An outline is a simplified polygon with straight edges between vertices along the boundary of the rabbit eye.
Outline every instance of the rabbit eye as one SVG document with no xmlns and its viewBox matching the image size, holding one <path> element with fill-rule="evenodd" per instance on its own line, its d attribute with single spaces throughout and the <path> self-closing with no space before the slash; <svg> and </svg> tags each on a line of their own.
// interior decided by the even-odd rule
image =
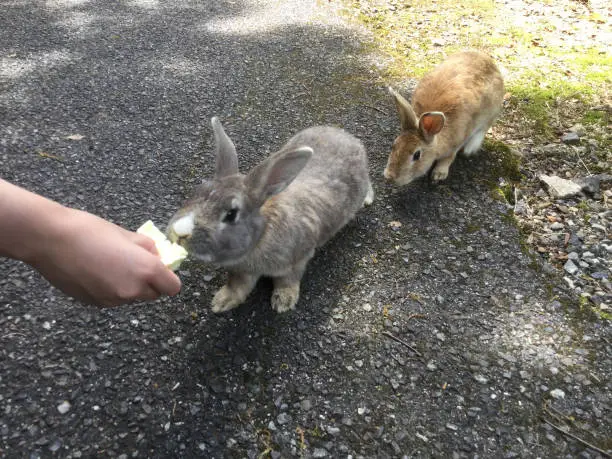
<svg viewBox="0 0 612 459">
<path fill-rule="evenodd" d="M 232 208 L 226 212 L 223 218 L 223 222 L 226 223 L 234 223 L 236 220 L 238 213 L 238 209 L 236 208 Z"/>
<path fill-rule="evenodd" d="M 419 150 L 417 150 L 413 155 L 413 161 L 418 161 L 420 159 L 421 155 L 421 151 Z"/>
</svg>

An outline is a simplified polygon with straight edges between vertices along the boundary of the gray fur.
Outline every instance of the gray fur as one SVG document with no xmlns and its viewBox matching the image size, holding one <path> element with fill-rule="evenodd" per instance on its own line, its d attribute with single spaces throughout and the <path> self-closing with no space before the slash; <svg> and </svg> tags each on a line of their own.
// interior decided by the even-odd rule
<svg viewBox="0 0 612 459">
<path fill-rule="evenodd" d="M 274 279 L 273 308 L 279 312 L 294 308 L 299 296 L 299 284 L 306 266 L 316 249 L 325 243 L 353 218 L 358 210 L 373 197 L 369 175 L 365 148 L 357 138 L 338 128 L 321 126 L 307 129 L 297 134 L 279 151 L 254 168 L 248 175 L 235 174 L 216 178 L 202 184 L 193 198 L 186 202 L 168 224 L 168 237 L 179 241 L 195 258 L 228 268 L 229 274 L 228 283 L 213 297 L 213 311 L 221 312 L 235 307 L 244 301 L 260 276 L 270 276 Z M 194 219 L 194 232 L 186 238 L 178 238 L 172 229 L 173 222 L 191 213 Z M 225 223 L 221 221 L 233 205 L 239 207 L 235 223 Z"/>
</svg>

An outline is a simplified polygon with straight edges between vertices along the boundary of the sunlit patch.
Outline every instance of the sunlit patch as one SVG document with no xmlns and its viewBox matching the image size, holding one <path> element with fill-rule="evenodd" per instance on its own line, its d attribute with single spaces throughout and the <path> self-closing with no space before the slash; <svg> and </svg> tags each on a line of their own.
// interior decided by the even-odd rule
<svg viewBox="0 0 612 459">
<path fill-rule="evenodd" d="M 146 9 L 157 9 L 161 6 L 160 5 L 158 0 L 130 0 L 126 3 L 130 6 Z"/>
<path fill-rule="evenodd" d="M 203 28 L 207 31 L 223 34 L 242 35 L 248 35 L 255 34 L 259 35 L 279 29 L 297 25 L 307 25 L 312 21 L 312 17 L 315 11 L 314 2 L 298 2 L 295 8 L 283 8 L 274 2 L 269 8 L 256 10 L 252 10 L 246 14 L 210 21 L 204 24 Z"/>
<path fill-rule="evenodd" d="M 31 55 L 26 58 L 20 58 L 16 56 L 5 57 L 0 59 L 0 77 L 8 79 L 14 79 L 19 78 L 37 71 L 46 70 L 54 67 L 60 64 L 70 62 L 74 56 L 66 52 L 60 51 L 53 51 L 51 52 Z"/>
<path fill-rule="evenodd" d="M 49 8 L 69 8 L 86 4 L 90 2 L 90 0 L 48 0 L 45 5 Z"/>
</svg>

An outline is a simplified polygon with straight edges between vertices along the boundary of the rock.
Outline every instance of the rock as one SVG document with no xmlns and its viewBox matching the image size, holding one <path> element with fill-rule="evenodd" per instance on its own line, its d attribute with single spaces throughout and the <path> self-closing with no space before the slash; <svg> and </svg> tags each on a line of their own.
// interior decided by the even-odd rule
<svg viewBox="0 0 612 459">
<path fill-rule="evenodd" d="M 572 132 L 570 131 L 565 134 L 561 137 L 561 141 L 565 144 L 572 145 L 576 145 L 580 143 L 580 137 L 576 132 Z"/>
<path fill-rule="evenodd" d="M 564 266 L 564 270 L 569 274 L 572 275 L 576 274 L 579 270 L 579 269 L 573 261 L 568 259 Z"/>
<path fill-rule="evenodd" d="M 565 393 L 563 390 L 559 389 L 553 389 L 555 390 L 551 390 L 550 393 L 551 397 L 555 398 L 556 399 L 561 399 L 565 398 Z"/>
<path fill-rule="evenodd" d="M 285 413 L 282 413 L 277 416 L 277 423 L 280 425 L 284 425 L 291 421 L 293 419 L 292 418 L 289 414 Z"/>
<path fill-rule="evenodd" d="M 574 261 L 579 261 L 580 259 L 580 258 L 577 252 L 570 252 L 568 255 L 568 259 Z"/>
<path fill-rule="evenodd" d="M 479 374 L 475 375 L 474 374 L 474 379 L 478 382 L 482 384 L 484 384 L 488 383 L 488 379 L 484 376 Z"/>
<path fill-rule="evenodd" d="M 559 231 L 563 229 L 564 229 L 564 225 L 562 223 L 558 222 L 555 222 L 550 225 L 550 229 L 554 231 Z"/>
<path fill-rule="evenodd" d="M 601 183 L 606 183 L 612 180 L 612 175 L 606 174 L 600 174 L 596 175 L 592 175 L 587 177 L 573 179 L 572 181 L 581 187 L 582 191 L 591 195 L 599 193 Z"/>
<path fill-rule="evenodd" d="M 305 411 L 307 411 L 311 409 L 312 407 L 312 403 L 309 399 L 305 399 L 300 402 L 300 408 Z"/>
<path fill-rule="evenodd" d="M 577 123 L 570 128 L 569 131 L 570 132 L 577 134 L 579 137 L 583 137 L 585 134 L 585 129 L 583 125 L 579 123 Z"/>
<path fill-rule="evenodd" d="M 71 405 L 68 401 L 65 401 L 60 404 L 57 408 L 60 414 L 65 414 L 71 409 Z"/>
<path fill-rule="evenodd" d="M 563 179 L 557 176 L 548 176 L 543 174 L 538 177 L 547 187 L 549 192 L 553 197 L 560 198 L 567 198 L 581 193 L 582 189 L 579 185 L 570 180 Z"/>
</svg>

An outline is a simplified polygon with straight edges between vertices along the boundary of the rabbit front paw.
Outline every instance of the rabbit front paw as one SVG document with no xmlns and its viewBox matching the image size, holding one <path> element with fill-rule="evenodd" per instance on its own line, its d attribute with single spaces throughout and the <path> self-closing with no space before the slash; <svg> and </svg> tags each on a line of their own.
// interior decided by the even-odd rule
<svg viewBox="0 0 612 459">
<path fill-rule="evenodd" d="M 238 306 L 243 302 L 245 298 L 225 285 L 221 289 L 217 291 L 212 300 L 212 311 L 215 313 L 221 313 L 232 309 Z"/>
<path fill-rule="evenodd" d="M 444 164 L 442 165 L 437 165 L 434 169 L 432 173 L 432 179 L 435 183 L 436 182 L 444 180 L 448 177 L 449 171 L 449 165 Z"/>
<path fill-rule="evenodd" d="M 276 312 L 281 313 L 294 309 L 297 302 L 299 298 L 299 283 L 298 285 L 285 287 L 275 288 L 272 295 L 271 303 L 272 307 Z"/>
</svg>

